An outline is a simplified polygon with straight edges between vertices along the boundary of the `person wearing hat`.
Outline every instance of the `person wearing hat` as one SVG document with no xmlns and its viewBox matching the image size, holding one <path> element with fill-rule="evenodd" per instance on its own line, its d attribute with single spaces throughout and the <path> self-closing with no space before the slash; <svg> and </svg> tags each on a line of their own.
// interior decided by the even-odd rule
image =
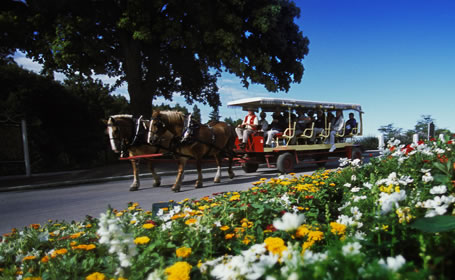
<svg viewBox="0 0 455 280">
<path fill-rule="evenodd" d="M 239 139 L 240 143 L 240 149 L 244 149 L 248 140 L 249 135 L 253 133 L 257 129 L 258 125 L 259 124 L 258 119 L 254 113 L 254 109 L 252 108 L 248 108 L 248 114 L 244 119 L 244 120 L 241 124 L 237 126 L 235 130 Z"/>
</svg>

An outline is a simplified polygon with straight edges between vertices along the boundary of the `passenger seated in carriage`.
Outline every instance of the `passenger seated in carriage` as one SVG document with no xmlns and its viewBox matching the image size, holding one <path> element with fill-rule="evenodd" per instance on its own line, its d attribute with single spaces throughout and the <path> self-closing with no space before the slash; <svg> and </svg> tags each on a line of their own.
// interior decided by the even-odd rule
<svg viewBox="0 0 455 280">
<path fill-rule="evenodd" d="M 302 134 L 305 130 L 307 128 L 311 127 L 311 124 L 313 120 L 310 116 L 313 113 L 309 111 L 307 114 L 303 108 L 300 108 L 296 110 L 296 111 L 298 115 L 296 121 L 295 135 L 298 136 Z M 297 138 L 295 137 L 290 141 L 293 146 L 296 142 Z"/>
<path fill-rule="evenodd" d="M 266 119 L 265 120 L 266 116 L 266 114 L 263 110 L 260 114 L 260 118 L 262 118 L 259 120 L 259 124 L 258 128 L 260 132 L 264 132 L 268 130 L 268 127 L 269 125 Z"/>
<path fill-rule="evenodd" d="M 254 113 L 255 109 L 251 108 L 248 109 L 248 114 L 245 118 L 243 122 L 235 128 L 238 138 L 241 143 L 240 144 L 240 149 L 244 149 L 248 140 L 249 135 L 250 135 L 255 131 L 257 130 L 259 122 L 258 119 Z"/>
<path fill-rule="evenodd" d="M 333 128 L 330 132 L 329 143 L 330 144 L 332 145 L 328 152 L 332 152 L 336 149 L 335 142 L 335 137 L 337 133 L 340 134 L 341 134 L 343 129 L 344 123 L 343 115 L 342 110 L 337 110 L 334 124 L 332 127 Z"/>
<path fill-rule="evenodd" d="M 326 117 L 323 111 L 318 109 L 316 118 L 314 121 L 315 125 L 314 126 L 314 132 L 312 137 L 311 140 L 314 143 L 316 139 L 317 138 L 315 137 L 324 132 L 325 128 L 326 121 Z"/>
<path fill-rule="evenodd" d="M 357 124 L 358 126 L 356 119 L 354 117 L 354 113 L 350 112 L 352 113 L 349 113 L 349 118 L 346 122 L 345 129 L 345 135 L 347 135 L 351 134 L 354 128 L 357 128 Z"/>
<path fill-rule="evenodd" d="M 273 119 L 269 127 L 271 129 L 266 132 L 265 137 L 265 143 L 266 147 L 270 147 L 272 146 L 272 142 L 274 138 L 275 134 L 284 132 L 284 131 L 286 127 L 286 121 L 285 117 L 281 114 L 279 108 L 277 108 L 273 114 L 272 117 Z"/>
</svg>

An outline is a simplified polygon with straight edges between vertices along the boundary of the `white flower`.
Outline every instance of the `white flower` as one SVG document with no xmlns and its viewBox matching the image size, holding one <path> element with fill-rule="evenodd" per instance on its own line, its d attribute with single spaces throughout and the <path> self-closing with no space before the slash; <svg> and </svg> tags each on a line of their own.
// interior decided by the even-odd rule
<svg viewBox="0 0 455 280">
<path fill-rule="evenodd" d="M 446 193 L 447 189 L 448 188 L 444 185 L 439 185 L 441 186 L 434 186 L 431 190 L 430 188 L 430 193 L 433 194 L 442 194 Z"/>
<path fill-rule="evenodd" d="M 347 158 L 340 158 L 339 161 L 340 164 L 338 165 L 341 167 L 343 167 L 349 164 L 350 162 L 351 161 Z"/>
<path fill-rule="evenodd" d="M 353 174 L 351 177 L 351 181 L 356 181 L 357 178 L 356 175 Z"/>
<path fill-rule="evenodd" d="M 352 213 L 355 220 L 359 220 L 362 216 L 362 214 L 359 209 L 358 207 L 353 207 L 349 210 L 351 210 L 351 215 Z"/>
<path fill-rule="evenodd" d="M 373 185 L 371 183 L 367 182 L 366 182 L 362 185 L 365 187 L 369 189 L 371 189 Z"/>
<path fill-rule="evenodd" d="M 347 226 L 353 225 L 355 222 L 352 217 L 349 217 L 345 215 L 340 215 L 337 220 L 336 222 Z"/>
<path fill-rule="evenodd" d="M 387 257 L 387 259 L 385 262 L 382 258 L 378 263 L 389 269 L 395 272 L 396 271 L 400 269 L 406 262 L 403 256 L 401 255 L 399 255 L 394 258 L 395 257 Z"/>
<path fill-rule="evenodd" d="M 328 257 L 327 253 L 314 253 L 310 250 L 305 250 L 303 257 L 305 265 L 306 264 L 311 264 L 313 263 L 322 261 L 327 259 Z"/>
<path fill-rule="evenodd" d="M 344 187 L 346 187 L 350 188 L 351 186 L 351 184 L 350 183 L 346 183 L 345 182 Z"/>
<path fill-rule="evenodd" d="M 354 243 L 349 243 L 343 246 L 342 249 L 343 254 L 346 256 L 358 254 L 360 253 L 360 250 L 362 246 L 357 242 L 352 242 Z"/>
<path fill-rule="evenodd" d="M 425 173 L 422 177 L 422 181 L 425 183 L 428 183 L 434 180 L 433 179 L 433 178 L 430 172 Z"/>
<path fill-rule="evenodd" d="M 360 187 L 355 187 L 351 189 L 351 192 L 356 193 L 354 192 L 359 192 L 360 191 Z"/>
<path fill-rule="evenodd" d="M 302 214 L 296 214 L 287 212 L 283 215 L 281 219 L 277 219 L 273 221 L 273 225 L 276 229 L 286 231 L 291 231 L 297 229 L 301 224 L 305 222 L 305 216 Z"/>
<path fill-rule="evenodd" d="M 386 214 L 390 212 L 393 209 L 394 205 L 397 209 L 399 207 L 398 202 L 406 199 L 406 193 L 404 190 L 400 190 L 400 192 L 395 192 L 391 194 L 389 194 L 381 192 L 380 195 L 379 202 L 381 205 L 381 214 Z"/>
</svg>

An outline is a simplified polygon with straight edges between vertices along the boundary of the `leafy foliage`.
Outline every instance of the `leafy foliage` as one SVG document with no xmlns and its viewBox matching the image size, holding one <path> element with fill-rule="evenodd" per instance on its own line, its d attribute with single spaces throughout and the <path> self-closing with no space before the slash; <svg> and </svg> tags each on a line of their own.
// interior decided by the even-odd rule
<svg viewBox="0 0 455 280">
<path fill-rule="evenodd" d="M 44 73 L 59 71 L 68 74 L 81 73 L 87 77 L 95 73 L 118 77 L 117 83 L 127 82 L 133 113 L 150 116 L 152 101 L 159 95 L 171 101 L 173 94 L 178 93 L 190 104 L 195 101 L 217 107 L 220 103 L 216 82 L 222 71 L 227 71 L 238 76 L 246 88 L 251 83 L 264 85 L 268 91 L 287 91 L 293 82 L 300 82 L 304 71 L 302 60 L 308 52 L 309 41 L 294 22 L 300 12 L 294 2 L 286 0 L 259 0 L 249 1 L 229 0 L 179 1 L 113 0 L 51 1 L 29 0 L 22 2 L 9 0 L 2 10 L 0 18 L 9 29 L 3 36 L 8 40 L 1 40 L 7 52 L 15 48 L 23 50 L 30 57 L 44 65 Z"/>
<path fill-rule="evenodd" d="M 79 76 L 75 76 L 65 81 L 64 85 L 51 79 L 36 74 L 23 69 L 14 64 L 0 65 L 0 81 L 4 86 L 0 96 L 3 101 L 0 105 L 0 109 L 6 116 L 19 116 L 26 119 L 28 126 L 28 132 L 33 172 L 48 170 L 57 170 L 91 165 L 101 158 L 108 142 L 104 134 L 104 125 L 100 120 L 114 113 L 128 113 L 128 104 L 124 97 L 109 95 L 109 90 L 98 81 L 83 79 Z"/>
</svg>

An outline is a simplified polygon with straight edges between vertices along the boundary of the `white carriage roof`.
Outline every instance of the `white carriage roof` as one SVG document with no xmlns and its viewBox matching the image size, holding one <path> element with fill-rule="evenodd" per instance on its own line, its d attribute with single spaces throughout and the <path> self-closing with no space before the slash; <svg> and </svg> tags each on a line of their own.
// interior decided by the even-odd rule
<svg viewBox="0 0 455 280">
<path fill-rule="evenodd" d="M 261 108 L 266 111 L 274 111 L 277 106 L 284 107 L 300 108 L 311 109 L 323 109 L 334 110 L 338 109 L 345 110 L 354 110 L 362 112 L 361 105 L 345 103 L 327 102 L 289 99 L 275 98 L 256 97 L 254 98 L 247 98 L 234 101 L 228 103 L 227 106 L 232 107 L 242 107 L 244 111 L 250 108 Z"/>
</svg>

